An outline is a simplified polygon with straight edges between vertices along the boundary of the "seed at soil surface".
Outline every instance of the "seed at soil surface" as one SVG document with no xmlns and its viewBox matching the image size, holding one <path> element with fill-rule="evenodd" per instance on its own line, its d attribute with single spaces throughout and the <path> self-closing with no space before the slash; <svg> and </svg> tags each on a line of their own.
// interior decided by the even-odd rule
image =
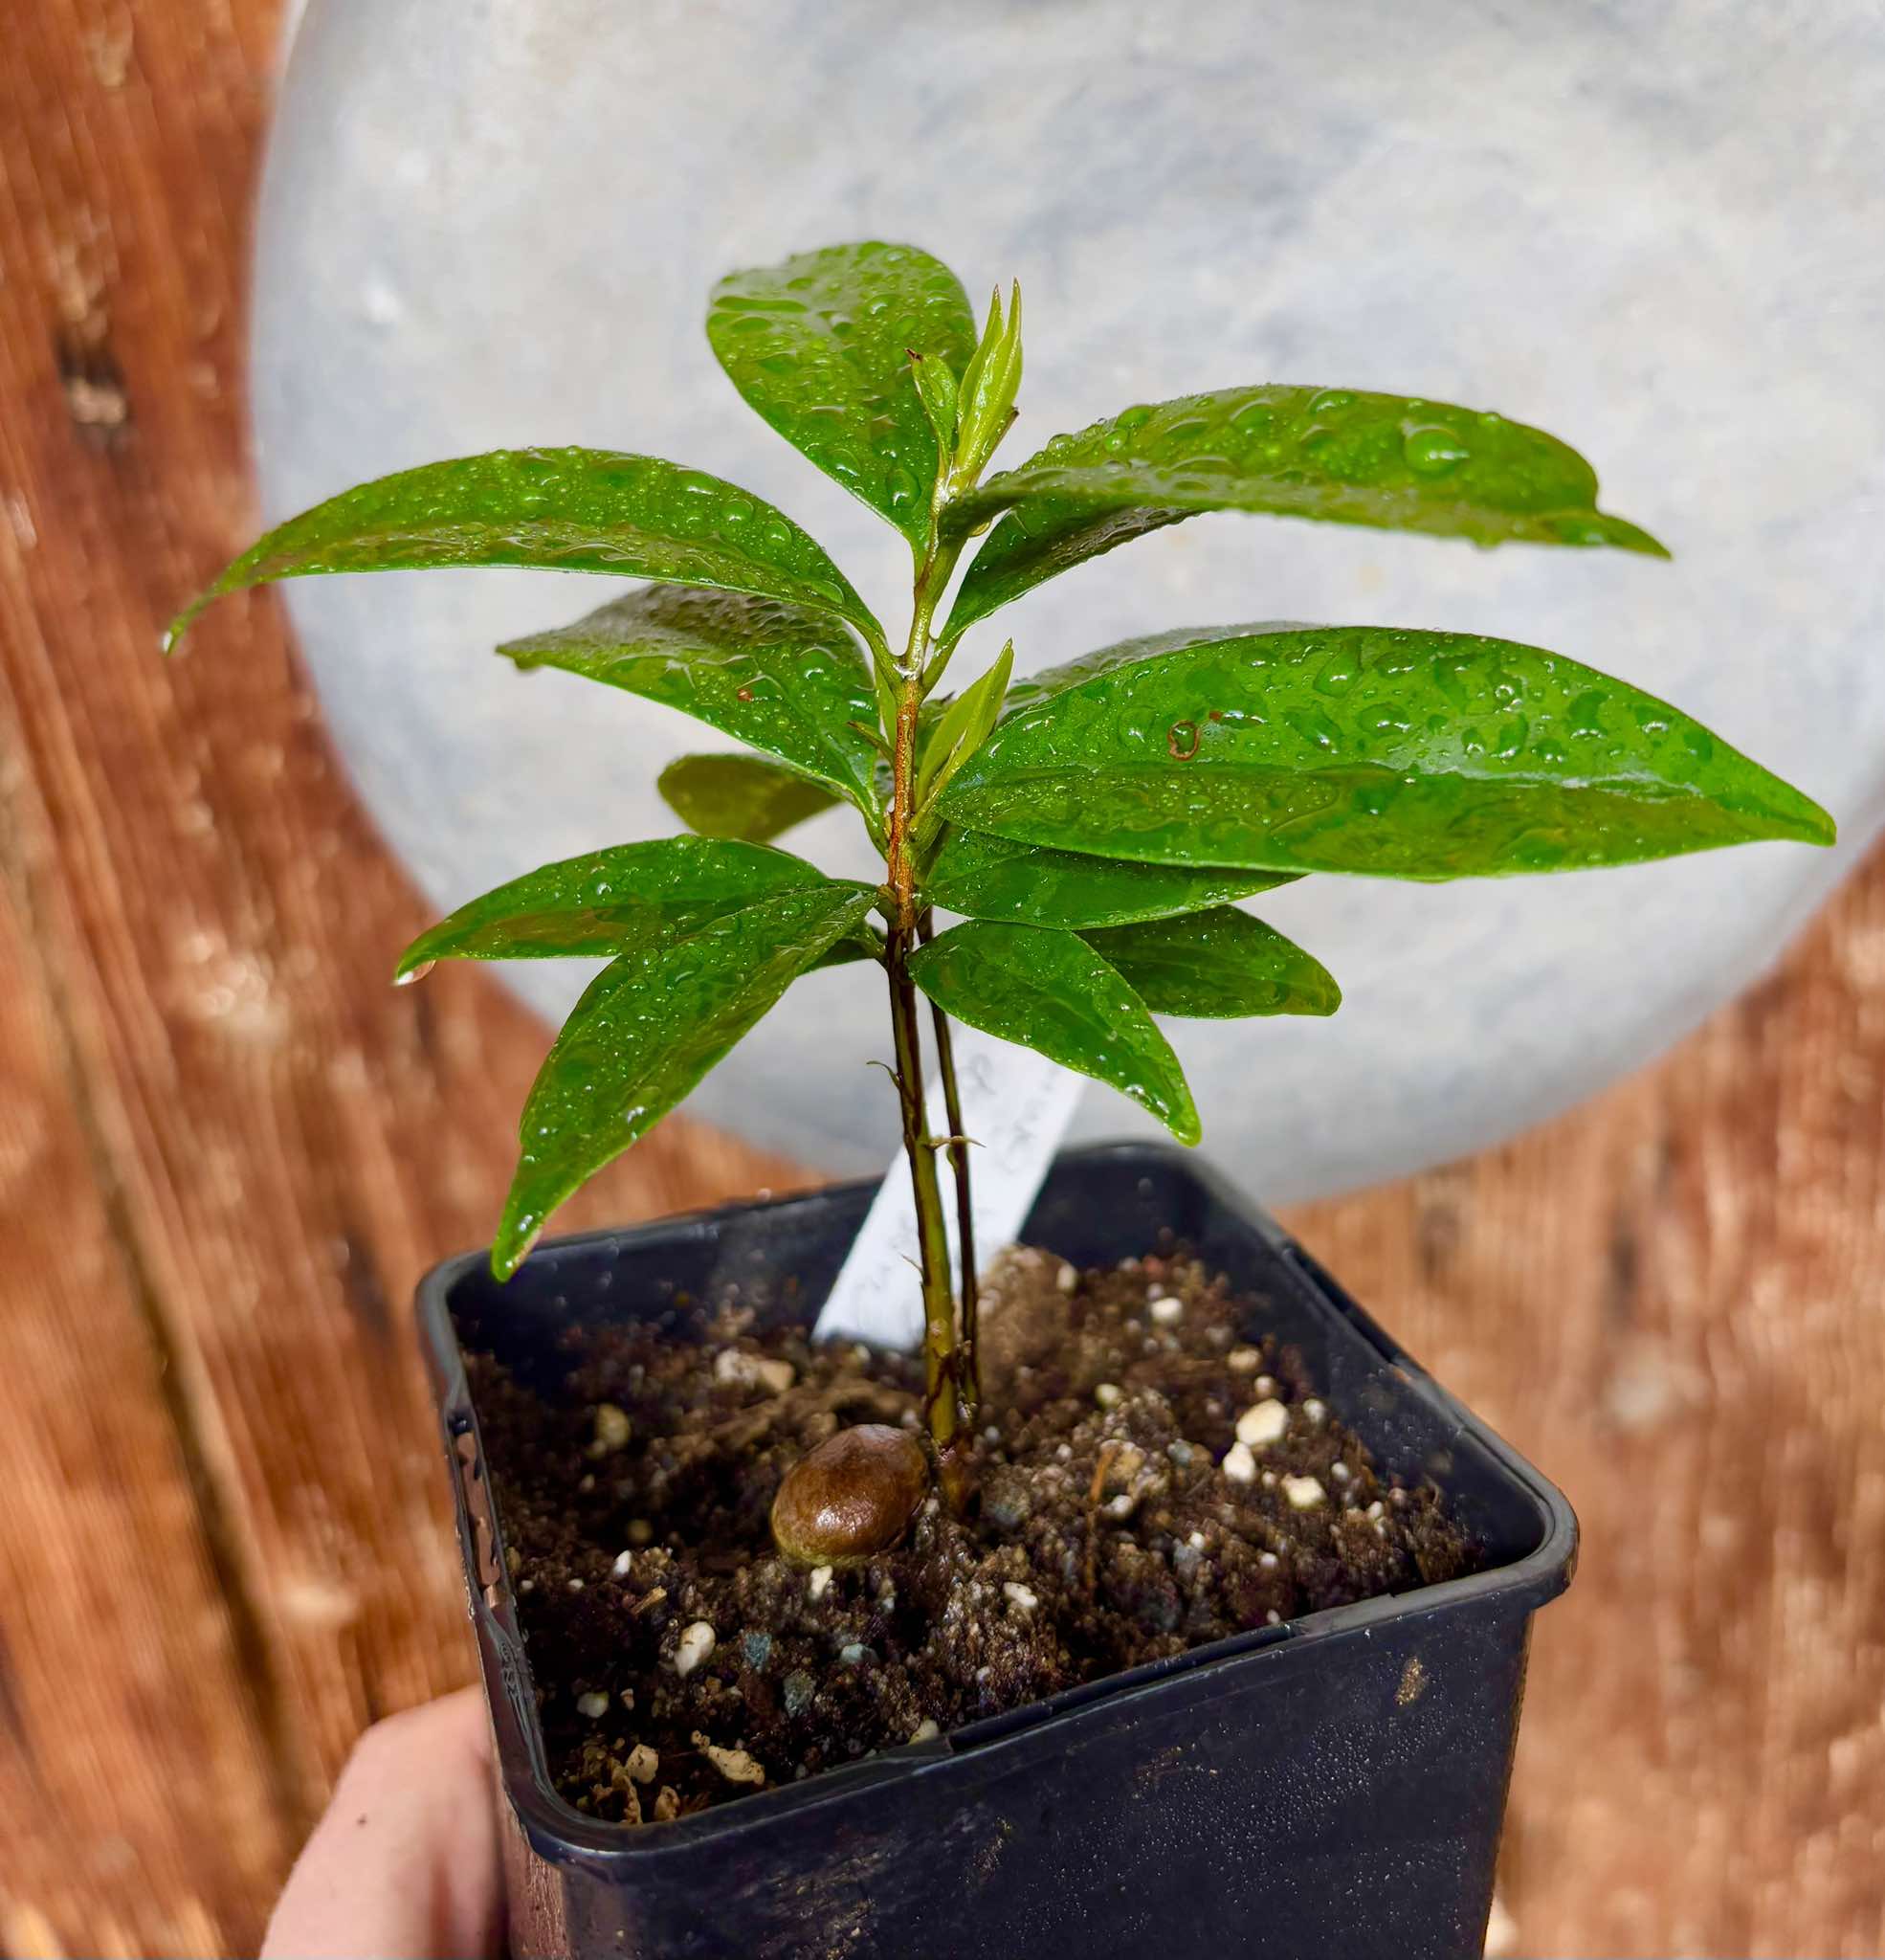
<svg viewBox="0 0 1885 1960">
<path fill-rule="evenodd" d="M 838 1431 L 793 1465 L 782 1481 L 771 1510 L 772 1538 L 783 1558 L 804 1569 L 854 1565 L 887 1549 L 898 1541 L 929 1488 L 929 1467 L 920 1443 L 907 1432 L 882 1424 L 861 1424 Z"/>
<path fill-rule="evenodd" d="M 1266 1399 L 1257 1402 L 1243 1412 L 1236 1422 L 1236 1435 L 1239 1441 L 1254 1448 L 1265 1446 L 1282 1438 L 1288 1429 L 1288 1414 L 1284 1405 L 1275 1399 Z"/>
<path fill-rule="evenodd" d="M 684 1678 L 713 1654 L 716 1643 L 715 1629 L 705 1621 L 696 1621 L 687 1626 L 679 1636 L 675 1653 L 674 1667 L 677 1676 Z"/>
<path fill-rule="evenodd" d="M 1293 1507 L 1303 1510 L 1319 1507 L 1325 1501 L 1326 1493 L 1320 1480 L 1312 1476 L 1298 1476 L 1285 1475 L 1281 1481 L 1284 1493 Z"/>
</svg>

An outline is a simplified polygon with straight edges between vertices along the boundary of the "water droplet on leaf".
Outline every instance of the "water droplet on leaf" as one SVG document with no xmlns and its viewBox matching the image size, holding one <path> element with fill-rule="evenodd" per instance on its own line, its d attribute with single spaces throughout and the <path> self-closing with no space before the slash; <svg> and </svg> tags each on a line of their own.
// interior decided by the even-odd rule
<svg viewBox="0 0 1885 1960">
<path fill-rule="evenodd" d="M 1408 467 L 1419 475 L 1431 476 L 1445 475 L 1470 457 L 1469 448 L 1450 430 L 1435 426 L 1424 426 L 1408 431 L 1403 441 L 1403 455 Z"/>
</svg>

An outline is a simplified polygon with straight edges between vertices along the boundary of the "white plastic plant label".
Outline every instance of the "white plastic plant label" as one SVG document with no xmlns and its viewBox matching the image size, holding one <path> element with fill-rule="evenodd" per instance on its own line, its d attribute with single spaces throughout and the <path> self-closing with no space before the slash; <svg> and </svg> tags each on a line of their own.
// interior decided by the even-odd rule
<svg viewBox="0 0 1885 1960">
<path fill-rule="evenodd" d="M 1035 1053 L 954 1022 L 952 1032 L 964 1131 L 970 1139 L 972 1223 L 978 1258 L 984 1263 L 1016 1237 L 1070 1123 L 1085 1079 Z M 922 1323 L 915 1210 L 907 1166 L 900 1153 L 891 1165 L 816 1324 L 815 1336 L 858 1339 L 882 1347 L 912 1348 L 920 1341 Z M 939 1161 L 953 1268 L 958 1257 L 956 1209 L 951 1169 L 945 1156 Z M 939 1080 L 931 1080 L 924 1092 L 932 1135 L 948 1130 Z"/>
</svg>

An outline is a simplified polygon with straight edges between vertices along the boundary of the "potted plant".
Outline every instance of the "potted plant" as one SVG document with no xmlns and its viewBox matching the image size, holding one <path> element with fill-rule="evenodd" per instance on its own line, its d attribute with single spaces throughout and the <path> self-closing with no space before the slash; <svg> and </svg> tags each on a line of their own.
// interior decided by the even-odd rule
<svg viewBox="0 0 1885 1960">
<path fill-rule="evenodd" d="M 451 914 L 402 956 L 402 982 L 443 958 L 604 957 L 526 1101 L 518 1170 L 489 1256 L 447 1262 L 421 1288 L 499 1750 L 516 1950 L 756 1955 L 1101 1952 L 1468 1953 L 1482 1937 L 1531 1611 L 1568 1578 L 1575 1528 L 1562 1498 L 1421 1373 L 1298 1248 L 1218 1181 L 1168 1151 L 1120 1147 L 1061 1158 L 1023 1237 L 979 1287 L 948 1028 L 951 1016 L 1113 1085 L 1191 1145 L 1198 1116 L 1158 1014 L 1329 1013 L 1340 997 L 1326 971 L 1237 902 L 1310 872 L 1430 880 L 1588 868 L 1767 837 L 1830 843 L 1826 813 L 1673 707 L 1575 661 L 1505 640 L 1383 627 L 1205 627 L 1128 641 L 1017 680 L 1010 647 L 971 674 L 963 644 L 1009 600 L 1104 551 L 1203 510 L 1269 512 L 1472 539 L 1662 552 L 1645 531 L 1597 509 L 1594 473 L 1554 437 L 1489 412 L 1352 390 L 1260 385 L 1127 409 L 990 476 L 1022 379 L 1020 291 L 994 297 L 979 333 L 959 280 L 921 250 L 874 242 L 808 253 L 720 283 L 707 321 L 714 352 L 762 418 L 903 533 L 914 561 L 909 624 L 893 637 L 817 543 L 756 496 L 667 460 L 578 449 L 503 452 L 417 468 L 349 491 L 267 534 L 202 597 L 310 573 L 512 564 L 648 580 L 582 620 L 499 650 L 683 708 L 759 753 L 683 756 L 660 782 L 690 835 L 613 847 L 527 873 Z M 920 1358 L 807 1340 L 870 1194 L 862 1186 L 530 1249 L 558 1204 L 676 1104 L 800 975 L 849 959 L 880 965 L 919 1239 Z M 771 840 L 834 803 L 852 805 L 884 861 L 879 883 L 832 879 Z M 921 1089 L 926 1051 L 942 1071 L 949 1130 L 932 1134 Z M 942 1157 L 960 1218 L 960 1276 L 950 1272 Z"/>
</svg>

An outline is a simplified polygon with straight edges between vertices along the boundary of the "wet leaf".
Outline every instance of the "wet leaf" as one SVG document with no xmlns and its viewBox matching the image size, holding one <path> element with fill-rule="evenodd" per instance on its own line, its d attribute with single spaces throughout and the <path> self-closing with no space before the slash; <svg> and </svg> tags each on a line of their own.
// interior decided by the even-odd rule
<svg viewBox="0 0 1885 1960">
<path fill-rule="evenodd" d="M 1641 860 L 1763 838 L 1831 843 L 1834 824 L 1821 808 L 1665 702 L 1563 657 L 1500 639 L 1375 628 L 1337 628 L 1209 638 L 1113 666 L 1003 721 L 941 799 L 948 820 L 1027 842 L 1155 862 L 1360 873 L 1425 880 L 1569 869 Z"/>
<path fill-rule="evenodd" d="M 1005 317 L 999 286 L 992 293 L 983 334 L 974 356 L 962 379 L 959 438 L 954 474 L 958 480 L 973 484 L 1012 423 L 1023 367 L 1021 290 L 1017 281 Z"/>
<path fill-rule="evenodd" d="M 1196 911 L 1293 882 L 1292 875 L 1249 870 L 1135 863 L 1018 842 L 981 832 L 953 829 L 921 883 L 923 902 L 968 917 L 1070 929 L 1117 925 Z"/>
<path fill-rule="evenodd" d="M 1486 546 L 1517 541 L 1569 546 L 1605 546 L 1666 556 L 1647 532 L 1598 510 L 1596 475 L 1578 452 L 1538 429 L 1451 405 L 1376 393 L 1281 386 L 1232 389 L 1133 409 L 1051 441 L 1035 457 L 950 503 L 944 528 L 958 535 L 1000 518 L 965 575 L 947 628 L 949 637 L 1052 576 L 1145 533 L 1209 510 L 1242 510 L 1466 538 Z"/>
<path fill-rule="evenodd" d="M 1109 644 L 1035 672 L 1013 683 L 1006 699 L 1003 720 L 1013 718 L 1098 676 L 1151 657 L 1231 636 L 1245 637 L 1314 629 L 1304 621 L 1263 621 L 1239 626 L 1172 629 Z"/>
<path fill-rule="evenodd" d="M 863 653 L 843 627 L 801 608 L 755 596 L 656 586 L 640 589 L 566 627 L 508 642 L 498 650 L 522 668 L 553 666 L 676 707 L 771 755 L 867 809 L 875 809 L 876 746 L 852 723 L 873 725 L 876 712 L 871 671 Z"/>
<path fill-rule="evenodd" d="M 1082 938 L 1122 975 L 1151 1012 L 1178 1016 L 1221 1017 L 1289 1014 L 1326 1016 L 1337 1011 L 1342 995 L 1333 976 L 1304 949 L 1272 928 L 1232 906 L 1223 905 L 1179 917 L 1083 933 Z"/>
<path fill-rule="evenodd" d="M 442 958 L 505 959 L 557 957 L 610 957 L 783 892 L 822 889 L 831 882 L 814 865 L 784 852 L 750 843 L 717 838 L 676 837 L 618 845 L 542 866 L 470 902 L 418 937 L 400 958 L 394 976 L 402 981 Z"/>
<path fill-rule="evenodd" d="M 170 627 L 173 647 L 204 607 L 222 593 L 286 578 L 326 573 L 490 566 L 526 567 L 654 579 L 764 595 L 846 618 L 876 645 L 883 632 L 836 566 L 811 538 L 764 501 L 716 478 L 654 457 L 577 448 L 503 451 L 422 466 L 354 487 L 273 529 L 234 562 Z"/>
<path fill-rule="evenodd" d="M 830 808 L 838 800 L 829 791 L 796 772 L 757 757 L 735 754 L 695 754 L 679 757 L 661 772 L 656 785 L 666 803 L 692 831 L 703 836 L 764 843 Z"/>
<path fill-rule="evenodd" d="M 552 1212 L 592 1174 L 636 1141 L 687 1094 L 780 997 L 790 982 L 861 927 L 877 895 L 868 886 L 825 880 L 816 886 L 783 892 L 676 929 L 621 954 L 597 977 L 575 1007 L 533 1084 L 520 1125 L 521 1155 L 492 1255 L 493 1271 L 502 1280 L 517 1267 Z"/>
<path fill-rule="evenodd" d="M 731 275 L 715 286 L 706 327 L 713 349 L 743 397 L 770 426 L 837 481 L 919 544 L 927 533 L 938 458 L 937 439 L 911 370 L 910 353 L 940 356 L 958 376 L 976 350 L 976 333 L 966 296 L 953 272 L 916 247 L 870 241 L 796 255 L 778 265 Z"/>
<path fill-rule="evenodd" d="M 959 696 L 947 702 L 923 745 L 915 802 L 920 812 L 945 788 L 949 780 L 987 737 L 1000 711 L 1012 670 L 1013 645 L 1009 641 L 995 662 Z"/>
<path fill-rule="evenodd" d="M 1030 1047 L 1071 1069 L 1108 1083 L 1154 1115 L 1186 1144 L 1199 1141 L 1198 1117 L 1177 1058 L 1136 992 L 1115 969 L 1077 935 L 1031 926 L 972 921 L 951 928 L 910 956 L 909 970 L 918 987 L 945 1013 L 990 1035 Z"/>
<path fill-rule="evenodd" d="M 956 436 L 959 403 L 958 380 L 942 356 L 917 353 L 911 356 L 912 374 L 941 453 L 953 456 Z"/>
</svg>

